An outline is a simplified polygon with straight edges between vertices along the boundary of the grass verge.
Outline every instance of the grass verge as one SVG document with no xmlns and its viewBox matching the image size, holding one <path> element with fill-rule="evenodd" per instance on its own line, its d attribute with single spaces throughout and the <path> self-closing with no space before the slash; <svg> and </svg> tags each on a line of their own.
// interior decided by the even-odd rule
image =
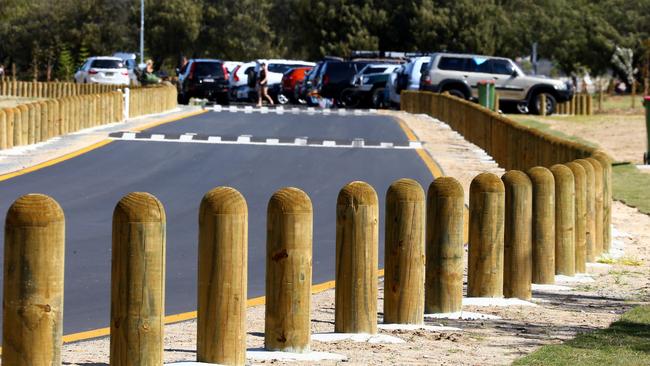
<svg viewBox="0 0 650 366">
<path fill-rule="evenodd" d="M 514 362 L 513 365 L 523 366 L 534 365 L 638 365 L 650 365 L 650 306 L 640 306 L 629 311 L 622 315 L 621 319 L 611 324 L 608 328 L 578 335 L 576 338 L 559 345 L 547 345 L 527 356 Z"/>
</svg>

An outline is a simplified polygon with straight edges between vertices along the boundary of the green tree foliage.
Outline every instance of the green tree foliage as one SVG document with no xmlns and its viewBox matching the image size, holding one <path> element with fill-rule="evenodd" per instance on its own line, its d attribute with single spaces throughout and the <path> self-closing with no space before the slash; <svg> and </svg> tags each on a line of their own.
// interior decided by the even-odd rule
<svg viewBox="0 0 650 366">
<path fill-rule="evenodd" d="M 456 51 L 516 57 L 529 55 L 533 42 L 538 44 L 539 56 L 553 60 L 565 72 L 587 69 L 597 74 L 612 68 L 611 57 L 616 45 L 634 50 L 634 67 L 642 67 L 645 50 L 642 40 L 650 38 L 650 0 L 315 0 L 145 0 L 145 46 L 148 56 L 165 69 L 173 67 L 181 55 L 239 60 L 274 57 L 317 59 L 326 55 L 347 56 L 353 50 L 418 51 Z M 138 0 L 0 0 L 0 62 L 8 64 L 16 62 L 22 77 L 32 77 L 32 63 L 38 64 L 41 79 L 48 64 L 53 66 L 55 75 L 66 75 L 68 65 L 61 62 L 69 56 L 77 62 L 91 55 L 109 55 L 117 51 L 138 52 L 140 8 Z"/>
<path fill-rule="evenodd" d="M 75 70 L 75 64 L 72 55 L 68 49 L 65 46 L 60 52 L 57 63 L 58 65 L 56 73 L 56 77 L 60 80 L 65 81 L 71 80 Z"/>
</svg>

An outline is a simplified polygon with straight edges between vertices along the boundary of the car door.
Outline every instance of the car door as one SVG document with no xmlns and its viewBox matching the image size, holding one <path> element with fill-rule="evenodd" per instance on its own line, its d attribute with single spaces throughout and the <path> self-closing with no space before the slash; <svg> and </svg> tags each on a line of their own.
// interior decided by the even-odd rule
<svg viewBox="0 0 650 366">
<path fill-rule="evenodd" d="M 75 76 L 75 81 L 78 83 L 84 83 L 86 77 L 87 67 L 90 63 L 92 61 L 88 60 L 76 71 Z"/>
<path fill-rule="evenodd" d="M 478 82 L 494 80 L 494 76 L 491 71 L 491 65 L 489 57 L 479 56 L 473 56 L 468 58 L 467 59 L 465 76 L 466 74 L 466 79 L 471 88 L 472 98 L 478 98 Z"/>
<path fill-rule="evenodd" d="M 490 60 L 493 77 L 495 81 L 495 88 L 499 96 L 499 99 L 512 100 L 518 100 L 522 99 L 521 95 L 524 90 L 517 82 L 516 77 L 516 70 L 509 60 L 501 59 L 494 59 Z"/>
</svg>

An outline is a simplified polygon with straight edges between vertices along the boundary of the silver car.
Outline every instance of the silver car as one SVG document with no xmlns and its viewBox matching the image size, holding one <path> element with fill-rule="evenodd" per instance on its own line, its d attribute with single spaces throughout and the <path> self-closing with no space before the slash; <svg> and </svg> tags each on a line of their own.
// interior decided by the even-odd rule
<svg viewBox="0 0 650 366">
<path fill-rule="evenodd" d="M 89 57 L 86 61 L 77 71 L 74 76 L 76 83 L 91 83 L 106 84 L 129 85 L 129 73 L 122 59 L 115 57 Z"/>
</svg>

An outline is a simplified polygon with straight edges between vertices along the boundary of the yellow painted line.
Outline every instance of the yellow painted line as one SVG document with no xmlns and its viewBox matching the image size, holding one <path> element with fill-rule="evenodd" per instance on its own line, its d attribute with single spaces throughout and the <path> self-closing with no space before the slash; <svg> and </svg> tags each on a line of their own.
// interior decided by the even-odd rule
<svg viewBox="0 0 650 366">
<path fill-rule="evenodd" d="M 19 176 L 45 168 L 62 162 L 76 157 L 111 143 L 114 140 L 107 139 L 70 153 L 69 153 L 57 158 L 12 172 L 0 175 L 0 181 L 4 181 Z M 133 129 L 134 132 L 140 132 L 147 129 L 164 124 L 176 121 L 193 116 L 208 112 L 205 110 L 200 110 L 198 111 L 194 111 L 162 119 L 150 124 Z"/>
</svg>

